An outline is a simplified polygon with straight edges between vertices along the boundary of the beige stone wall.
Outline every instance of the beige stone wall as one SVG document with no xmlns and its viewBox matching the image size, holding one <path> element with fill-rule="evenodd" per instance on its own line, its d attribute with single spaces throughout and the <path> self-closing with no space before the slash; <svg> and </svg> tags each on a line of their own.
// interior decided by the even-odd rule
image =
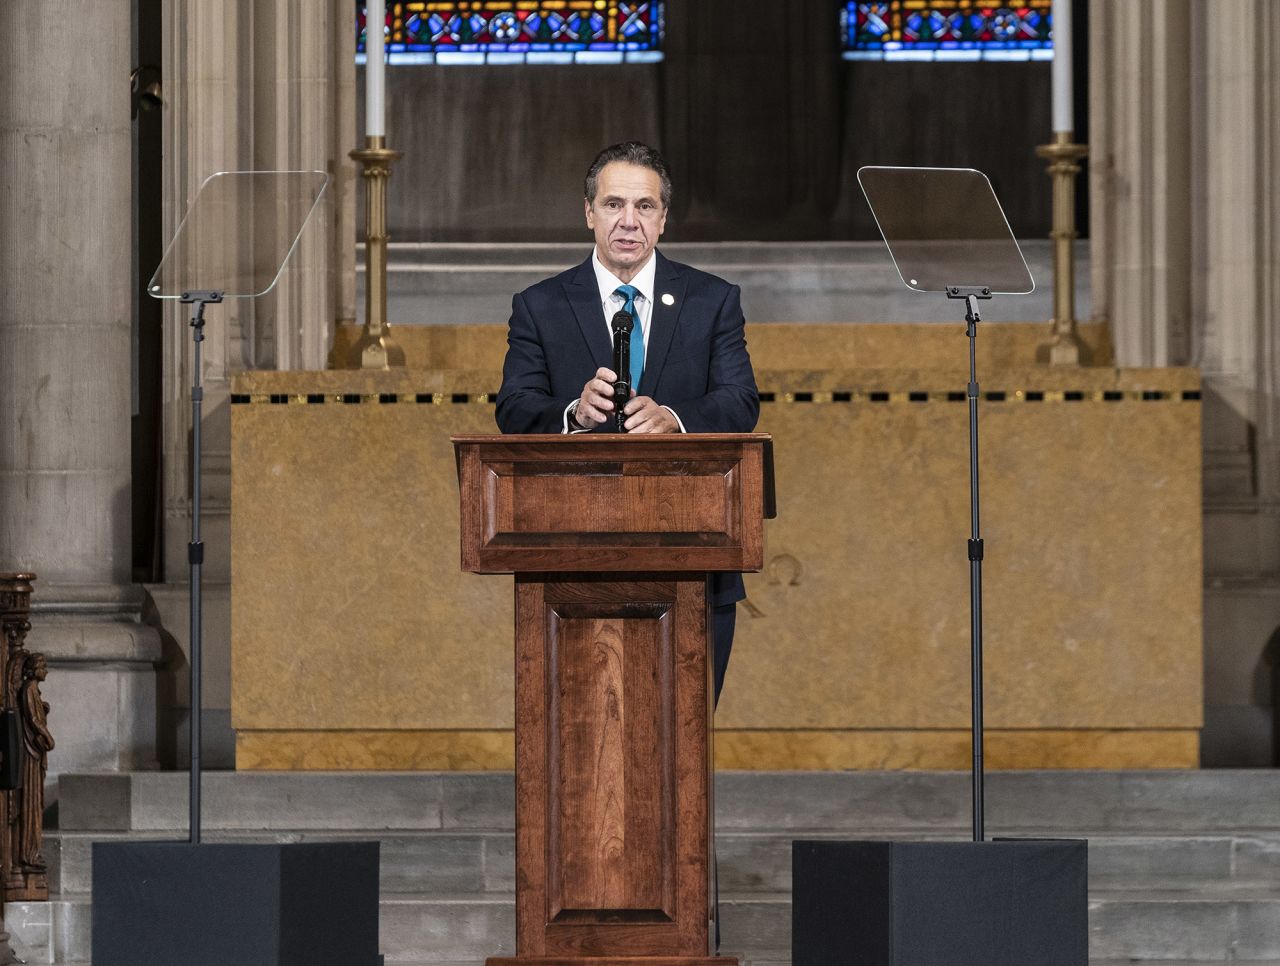
<svg viewBox="0 0 1280 966">
<path fill-rule="evenodd" d="M 466 369 L 364 373 L 245 373 L 235 379 L 233 414 L 233 714 L 240 768 L 510 767 L 512 580 L 459 572 L 457 493 L 449 434 L 494 431 L 491 397 L 502 347 L 500 326 L 461 334 L 442 327 L 423 331 L 430 350 Z M 966 406 L 946 395 L 963 388 L 967 352 L 959 326 L 795 326 L 748 327 L 764 402 L 759 429 L 774 434 L 780 516 L 767 527 L 766 571 L 748 576 L 734 656 L 718 717 L 720 762 L 737 767 L 964 767 L 968 753 L 968 492 Z M 1189 370 L 1046 369 L 1019 364 L 1045 334 L 1040 327 L 1003 326 L 981 333 L 983 391 L 1007 394 L 982 406 L 989 751 L 992 767 L 1167 767 L 1195 765 L 1201 701 L 1198 375 Z"/>
</svg>

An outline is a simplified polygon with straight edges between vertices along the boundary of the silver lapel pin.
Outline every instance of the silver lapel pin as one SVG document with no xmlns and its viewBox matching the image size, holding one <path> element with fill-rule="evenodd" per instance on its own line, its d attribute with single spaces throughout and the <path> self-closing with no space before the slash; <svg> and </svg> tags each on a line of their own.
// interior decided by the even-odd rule
<svg viewBox="0 0 1280 966">
<path fill-rule="evenodd" d="M 675 304 L 675 297 L 669 293 L 664 293 L 661 297 L 662 303 L 667 306 L 671 306 Z"/>
</svg>

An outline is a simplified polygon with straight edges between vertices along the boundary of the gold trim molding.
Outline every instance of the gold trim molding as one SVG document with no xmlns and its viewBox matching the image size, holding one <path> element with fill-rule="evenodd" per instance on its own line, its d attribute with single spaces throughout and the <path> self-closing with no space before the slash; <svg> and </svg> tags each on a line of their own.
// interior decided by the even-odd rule
<svg viewBox="0 0 1280 966">
<path fill-rule="evenodd" d="M 399 730 L 395 731 L 241 731 L 237 737 L 236 767 L 240 770 L 513 770 L 515 738 L 510 730 Z M 970 764 L 969 731 L 956 730 L 718 730 L 714 738 L 717 768 L 744 770 L 965 770 Z M 1058 769 L 1182 769 L 1199 767 L 1199 731 L 1194 729 L 1076 729 L 1012 730 L 990 729 L 986 732 L 985 759 L 991 770 Z"/>
</svg>

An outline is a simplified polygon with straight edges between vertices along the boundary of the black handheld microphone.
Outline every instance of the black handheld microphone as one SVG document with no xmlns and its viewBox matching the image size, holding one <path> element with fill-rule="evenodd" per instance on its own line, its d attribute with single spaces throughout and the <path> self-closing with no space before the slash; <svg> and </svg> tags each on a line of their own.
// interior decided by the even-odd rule
<svg viewBox="0 0 1280 966">
<path fill-rule="evenodd" d="M 613 386 L 613 398 L 615 409 L 615 427 L 617 432 L 625 432 L 623 408 L 629 400 L 631 395 L 630 376 L 630 340 L 634 322 L 631 313 L 619 309 L 612 318 L 611 323 L 614 338 L 613 347 L 613 368 L 617 378 Z"/>
</svg>

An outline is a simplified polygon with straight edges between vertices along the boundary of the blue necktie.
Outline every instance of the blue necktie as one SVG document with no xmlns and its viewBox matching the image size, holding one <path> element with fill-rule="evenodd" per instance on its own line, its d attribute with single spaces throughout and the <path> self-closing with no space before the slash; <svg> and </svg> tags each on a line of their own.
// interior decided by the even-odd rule
<svg viewBox="0 0 1280 966">
<path fill-rule="evenodd" d="M 622 309 L 632 316 L 633 324 L 630 340 L 630 368 L 631 386 L 637 393 L 643 371 L 645 350 L 643 329 L 635 305 L 635 299 L 639 292 L 637 288 L 627 283 L 618 287 L 614 294 L 626 300 Z"/>
</svg>

